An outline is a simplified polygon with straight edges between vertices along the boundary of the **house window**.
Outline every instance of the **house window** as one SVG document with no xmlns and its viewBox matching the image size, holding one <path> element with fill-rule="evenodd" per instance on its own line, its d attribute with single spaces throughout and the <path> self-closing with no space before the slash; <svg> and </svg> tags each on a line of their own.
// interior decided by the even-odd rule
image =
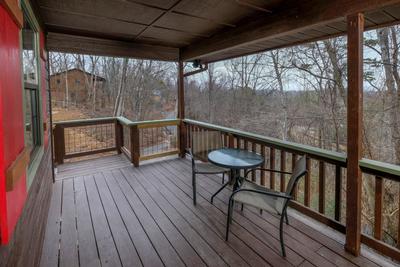
<svg viewBox="0 0 400 267">
<path fill-rule="evenodd" d="M 24 23 L 22 31 L 23 59 L 24 84 L 25 126 L 25 145 L 31 148 L 31 153 L 34 153 L 37 147 L 41 145 L 40 124 L 41 126 L 40 105 L 40 94 L 38 78 L 39 74 L 37 53 L 38 49 L 37 45 L 38 37 L 37 33 L 28 15 L 24 12 Z"/>
</svg>

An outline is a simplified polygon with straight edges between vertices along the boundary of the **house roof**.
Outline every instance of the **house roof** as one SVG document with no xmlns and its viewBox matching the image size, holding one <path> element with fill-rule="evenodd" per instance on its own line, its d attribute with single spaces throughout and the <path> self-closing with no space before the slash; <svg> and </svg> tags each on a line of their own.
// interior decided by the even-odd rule
<svg viewBox="0 0 400 267">
<path fill-rule="evenodd" d="M 199 59 L 203 62 L 211 62 L 277 48 L 294 45 L 346 34 L 346 16 L 362 11 L 365 15 L 365 29 L 371 29 L 398 23 L 400 19 L 400 0 L 305 0 L 301 1 L 293 0 L 203 0 L 199 1 L 189 0 L 101 0 L 91 1 L 71 0 L 67 1 L 51 0 L 34 0 L 42 22 L 48 34 L 47 46 L 49 50 L 54 51 L 143 58 L 176 61 L 180 59 L 184 61 Z"/>
<path fill-rule="evenodd" d="M 96 80 L 101 81 L 106 81 L 106 79 L 100 76 L 93 74 L 89 72 L 84 71 L 78 68 L 71 68 L 73 69 L 68 69 L 67 71 L 63 71 L 51 74 L 50 76 L 53 77 L 51 76 L 56 76 L 66 73 L 68 71 L 68 72 L 77 71 L 81 72 L 89 76 L 93 76 Z"/>
</svg>

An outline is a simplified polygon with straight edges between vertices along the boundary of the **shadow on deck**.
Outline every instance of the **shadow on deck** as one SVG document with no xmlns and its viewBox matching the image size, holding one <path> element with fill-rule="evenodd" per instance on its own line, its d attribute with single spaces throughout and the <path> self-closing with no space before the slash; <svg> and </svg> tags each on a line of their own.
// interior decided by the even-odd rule
<svg viewBox="0 0 400 267">
<path fill-rule="evenodd" d="M 192 205 L 191 168 L 189 160 L 173 158 L 145 164 L 135 169 L 124 156 L 118 155 L 98 159 L 60 165 L 58 169 L 57 180 L 54 185 L 41 262 L 41 266 L 219 266 L 374 266 L 385 265 L 390 266 L 391 262 L 370 253 L 366 256 L 355 257 L 345 252 L 341 243 L 322 232 L 323 226 L 318 231 L 292 210 L 289 214 L 290 226 L 285 226 L 285 239 L 287 251 L 287 259 L 280 257 L 279 230 L 278 232 L 279 219 L 267 213 L 261 214 L 247 206 L 242 213 L 238 206 L 235 212 L 229 243 L 224 241 L 227 206 L 230 189 L 225 189 L 211 205 L 210 196 L 220 187 L 221 178 L 215 175 L 200 175 L 198 179 L 198 206 Z"/>
</svg>

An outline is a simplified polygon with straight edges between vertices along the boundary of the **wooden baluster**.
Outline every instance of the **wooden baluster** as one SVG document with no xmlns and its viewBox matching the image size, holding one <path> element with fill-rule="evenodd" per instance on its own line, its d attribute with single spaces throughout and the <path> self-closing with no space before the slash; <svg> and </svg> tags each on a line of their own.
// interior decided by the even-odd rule
<svg viewBox="0 0 400 267">
<path fill-rule="evenodd" d="M 254 171 L 253 170 L 251 178 L 254 183 L 256 180 L 256 172 Z M 254 142 L 252 142 L 252 149 L 251 147 L 252 152 L 256 152 L 256 143 Z"/>
<path fill-rule="evenodd" d="M 261 185 L 265 186 L 265 171 L 261 171 L 261 175 L 260 180 Z M 265 145 L 261 145 L 261 154 L 264 159 L 265 159 Z M 265 160 L 262 167 L 265 168 L 266 164 L 266 162 Z"/>
<path fill-rule="evenodd" d="M 296 154 L 292 153 L 292 172 L 294 171 L 295 163 L 296 165 L 297 156 Z M 293 190 L 293 196 L 294 200 L 297 200 L 298 196 L 298 185 L 296 185 Z"/>
<path fill-rule="evenodd" d="M 311 178 L 310 180 L 311 174 L 311 161 L 309 157 L 306 157 L 306 166 L 307 172 L 305 177 L 304 188 L 304 202 L 305 206 L 309 207 L 310 206 L 311 196 Z"/>
<path fill-rule="evenodd" d="M 325 213 L 325 180 L 326 182 L 325 175 L 325 164 L 323 161 L 319 161 L 319 193 L 319 212 L 323 214 Z"/>
<path fill-rule="evenodd" d="M 234 148 L 235 146 L 235 138 L 233 134 L 229 134 L 229 148 Z"/>
<path fill-rule="evenodd" d="M 115 141 L 116 149 L 119 155 L 121 153 L 121 149 L 123 146 L 123 126 L 117 121 L 119 120 L 115 120 Z"/>
<path fill-rule="evenodd" d="M 54 141 L 55 159 L 55 163 L 58 164 L 63 164 L 64 160 L 65 152 L 65 138 L 64 127 L 61 126 L 56 124 L 55 126 L 54 133 Z"/>
<path fill-rule="evenodd" d="M 374 237 L 379 240 L 383 239 L 382 238 L 382 207 L 383 199 L 384 181 L 382 177 L 376 176 L 375 179 L 375 200 L 374 215 L 375 219 L 374 224 Z"/>
<path fill-rule="evenodd" d="M 282 172 L 285 172 L 286 170 L 286 152 L 282 150 L 281 149 L 280 156 L 280 168 Z M 286 188 L 285 186 L 286 184 L 285 174 L 281 173 L 280 178 L 280 190 L 281 192 L 285 192 Z"/>
<path fill-rule="evenodd" d="M 131 155 L 131 161 L 135 167 L 139 167 L 140 153 L 140 145 L 139 130 L 137 125 L 132 125 L 130 128 Z"/>
<path fill-rule="evenodd" d="M 342 177 L 342 170 L 340 166 L 336 165 L 335 170 L 335 216 L 334 216 L 336 221 L 340 221 L 341 217 L 341 199 Z"/>
<path fill-rule="evenodd" d="M 271 170 L 275 170 L 275 148 L 271 147 L 270 150 L 270 168 Z M 274 172 L 270 172 L 270 187 L 271 189 L 275 189 L 275 174 Z"/>
</svg>

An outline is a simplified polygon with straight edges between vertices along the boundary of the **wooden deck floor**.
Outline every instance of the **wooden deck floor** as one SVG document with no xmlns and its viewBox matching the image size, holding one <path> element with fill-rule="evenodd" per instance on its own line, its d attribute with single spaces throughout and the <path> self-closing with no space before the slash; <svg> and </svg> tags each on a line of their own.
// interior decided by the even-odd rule
<svg viewBox="0 0 400 267">
<path fill-rule="evenodd" d="M 261 214 L 247 206 L 242 213 L 238 208 L 235 212 L 229 243 L 224 240 L 227 207 L 228 189 L 220 194 L 213 205 L 209 201 L 211 195 L 220 186 L 221 178 L 213 175 L 206 176 L 200 175 L 198 179 L 198 204 L 195 208 L 192 203 L 190 162 L 183 159 L 170 159 L 145 165 L 135 168 L 121 155 L 60 166 L 53 192 L 41 262 L 41 266 L 192 266 L 341 266 L 378 266 L 377 261 L 362 257 L 355 257 L 343 251 L 343 245 L 289 215 L 290 225 L 285 227 L 287 258 L 281 258 L 280 251 L 278 229 L 278 218 L 267 213 Z"/>
</svg>

